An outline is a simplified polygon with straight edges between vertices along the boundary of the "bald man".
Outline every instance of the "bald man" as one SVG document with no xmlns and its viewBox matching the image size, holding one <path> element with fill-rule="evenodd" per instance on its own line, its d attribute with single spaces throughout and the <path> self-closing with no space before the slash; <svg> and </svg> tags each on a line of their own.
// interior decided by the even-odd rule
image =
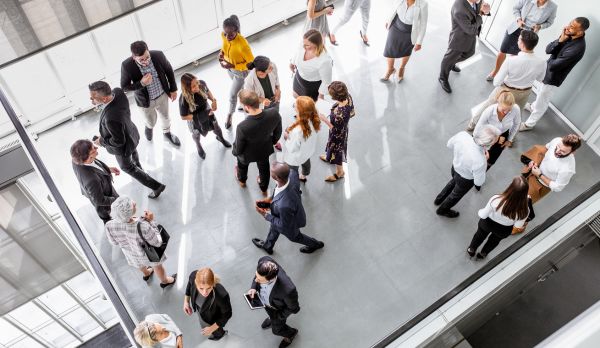
<svg viewBox="0 0 600 348">
<path fill-rule="evenodd" d="M 280 234 L 284 234 L 290 241 L 305 245 L 299 249 L 301 253 L 311 253 L 324 247 L 324 243 L 306 235 L 300 232 L 300 228 L 306 226 L 306 217 L 301 198 L 301 193 L 299 185 L 299 180 L 297 171 L 290 171 L 288 164 L 276 162 L 271 166 L 270 171 L 271 178 L 276 182 L 277 186 L 272 197 L 262 200 L 256 201 L 256 211 L 271 223 L 269 233 L 265 241 L 255 238 L 252 239 L 253 244 L 257 247 L 264 250 L 269 254 L 273 254 L 273 248 Z M 269 204 L 269 208 L 261 208 L 258 203 L 261 202 Z"/>
</svg>

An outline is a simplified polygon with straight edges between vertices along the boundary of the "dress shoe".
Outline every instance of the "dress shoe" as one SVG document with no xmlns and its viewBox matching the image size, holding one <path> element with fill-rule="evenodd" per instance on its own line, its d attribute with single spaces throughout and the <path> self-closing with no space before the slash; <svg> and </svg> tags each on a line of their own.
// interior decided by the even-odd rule
<svg viewBox="0 0 600 348">
<path fill-rule="evenodd" d="M 267 328 L 271 327 L 271 320 L 268 316 L 261 324 L 261 328 L 264 329 L 269 329 Z"/>
<path fill-rule="evenodd" d="M 450 218 L 455 218 L 459 216 L 459 212 L 451 209 L 443 210 L 442 210 L 438 208 L 436 211 L 437 214 L 441 216 L 444 216 Z"/>
<path fill-rule="evenodd" d="M 475 256 L 476 251 L 470 248 L 468 248 L 467 251 L 468 255 L 471 257 Z"/>
<path fill-rule="evenodd" d="M 310 247 L 304 246 L 300 248 L 300 252 L 308 254 L 312 253 L 315 251 L 324 247 L 324 243 L 320 241 L 316 247 Z"/>
<path fill-rule="evenodd" d="M 227 330 L 217 330 L 211 334 L 212 335 L 208 337 L 208 339 L 213 341 L 217 341 L 224 337 L 228 332 Z M 218 332 L 220 333 L 217 333 Z"/>
<path fill-rule="evenodd" d="M 153 137 L 153 129 L 146 127 L 145 128 L 145 136 L 148 141 L 151 141 Z"/>
<path fill-rule="evenodd" d="M 283 338 L 279 345 L 279 348 L 284 348 L 290 346 L 292 342 L 298 333 L 298 330 L 293 328 L 294 332 L 290 337 Z"/>
<path fill-rule="evenodd" d="M 462 71 L 461 70 L 456 64 L 452 66 L 451 69 L 453 71 L 458 73 Z"/>
<path fill-rule="evenodd" d="M 199 147 L 197 150 L 199 157 L 203 159 L 203 161 L 206 157 L 206 153 L 202 147 Z"/>
<path fill-rule="evenodd" d="M 253 238 L 252 241 L 255 246 L 265 251 L 270 255 L 274 254 L 272 249 L 268 249 L 264 247 L 264 241 L 257 238 Z"/>
<path fill-rule="evenodd" d="M 181 144 L 177 136 L 176 136 L 170 132 L 166 132 L 168 133 L 164 133 L 164 137 L 172 144 L 175 146 L 180 146 Z"/>
<path fill-rule="evenodd" d="M 448 93 L 452 93 L 452 90 L 448 81 L 441 78 L 438 79 L 438 80 L 443 90 Z"/>
<path fill-rule="evenodd" d="M 159 284 L 162 289 L 166 289 L 164 288 L 171 286 L 175 284 L 177 279 L 177 274 L 172 274 L 171 276 L 173 279 L 173 281 L 169 283 L 161 283 Z"/>
<path fill-rule="evenodd" d="M 487 254 L 485 253 L 477 253 L 477 254 L 476 258 L 480 260 L 481 260 L 487 257 Z"/>
<path fill-rule="evenodd" d="M 228 141 L 221 137 L 217 137 L 217 140 L 222 143 L 224 147 L 229 148 L 233 147 L 232 146 L 231 143 L 228 142 Z"/>
<path fill-rule="evenodd" d="M 486 78 L 487 83 L 488 82 L 492 82 L 494 80 L 494 76 L 490 75 L 489 74 Z"/>
<path fill-rule="evenodd" d="M 238 171 L 238 167 L 236 164 L 234 167 L 234 175 L 240 187 L 244 188 L 246 187 L 246 183 L 239 180 Z"/>
<path fill-rule="evenodd" d="M 444 199 L 438 198 L 437 197 L 434 201 L 434 205 L 438 206 L 442 204 L 440 203 L 442 203 Z"/>
<path fill-rule="evenodd" d="M 148 198 L 155 199 L 159 197 L 161 193 L 165 190 L 166 186 L 167 185 L 161 184 L 161 186 L 157 189 L 151 192 L 148 196 Z"/>
<path fill-rule="evenodd" d="M 228 129 L 230 129 L 232 125 L 232 113 L 228 114 L 225 124 L 225 128 Z"/>
</svg>

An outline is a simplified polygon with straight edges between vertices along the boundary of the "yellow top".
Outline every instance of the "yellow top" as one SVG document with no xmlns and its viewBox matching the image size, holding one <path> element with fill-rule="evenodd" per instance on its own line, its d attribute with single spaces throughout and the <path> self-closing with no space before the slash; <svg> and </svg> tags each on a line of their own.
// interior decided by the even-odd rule
<svg viewBox="0 0 600 348">
<path fill-rule="evenodd" d="M 222 48 L 223 53 L 224 51 L 224 60 L 234 65 L 234 70 L 244 71 L 247 70 L 246 64 L 252 62 L 254 59 L 251 49 L 246 39 L 242 35 L 238 33 L 232 41 L 228 41 L 224 33 L 221 34 L 223 43 Z"/>
</svg>

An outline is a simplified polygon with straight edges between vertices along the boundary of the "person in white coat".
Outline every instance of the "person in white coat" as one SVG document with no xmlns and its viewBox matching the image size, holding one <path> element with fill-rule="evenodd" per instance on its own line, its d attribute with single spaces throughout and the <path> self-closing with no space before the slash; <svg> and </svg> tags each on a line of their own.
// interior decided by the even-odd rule
<svg viewBox="0 0 600 348">
<path fill-rule="evenodd" d="M 388 30 L 388 35 L 383 55 L 387 58 L 387 72 L 380 80 L 386 83 L 395 72 L 394 64 L 396 59 L 400 57 L 401 63 L 398 72 L 398 82 L 403 81 L 405 67 L 413 51 L 418 51 L 421 49 L 423 40 L 427 29 L 428 11 L 428 3 L 424 0 L 398 0 L 392 8 L 385 25 Z"/>
<path fill-rule="evenodd" d="M 253 62 L 246 65 L 250 71 L 244 82 L 244 89 L 253 91 L 258 95 L 260 104 L 262 109 L 266 109 L 273 108 L 279 111 L 279 105 L 281 94 L 280 84 L 276 65 L 267 57 L 263 56 L 256 56 Z"/>
</svg>

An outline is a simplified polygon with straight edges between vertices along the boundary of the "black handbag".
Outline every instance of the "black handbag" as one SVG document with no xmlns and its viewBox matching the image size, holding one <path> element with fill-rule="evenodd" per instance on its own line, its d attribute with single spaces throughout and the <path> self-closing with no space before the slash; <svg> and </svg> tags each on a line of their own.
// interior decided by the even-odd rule
<svg viewBox="0 0 600 348">
<path fill-rule="evenodd" d="M 166 230 L 161 224 L 157 225 L 163 243 L 159 246 L 154 246 L 148 243 L 148 241 L 142 236 L 140 224 L 138 221 L 137 226 L 137 231 L 139 235 L 142 240 L 142 247 L 150 262 L 160 262 L 165 252 L 170 236 Z"/>
</svg>

